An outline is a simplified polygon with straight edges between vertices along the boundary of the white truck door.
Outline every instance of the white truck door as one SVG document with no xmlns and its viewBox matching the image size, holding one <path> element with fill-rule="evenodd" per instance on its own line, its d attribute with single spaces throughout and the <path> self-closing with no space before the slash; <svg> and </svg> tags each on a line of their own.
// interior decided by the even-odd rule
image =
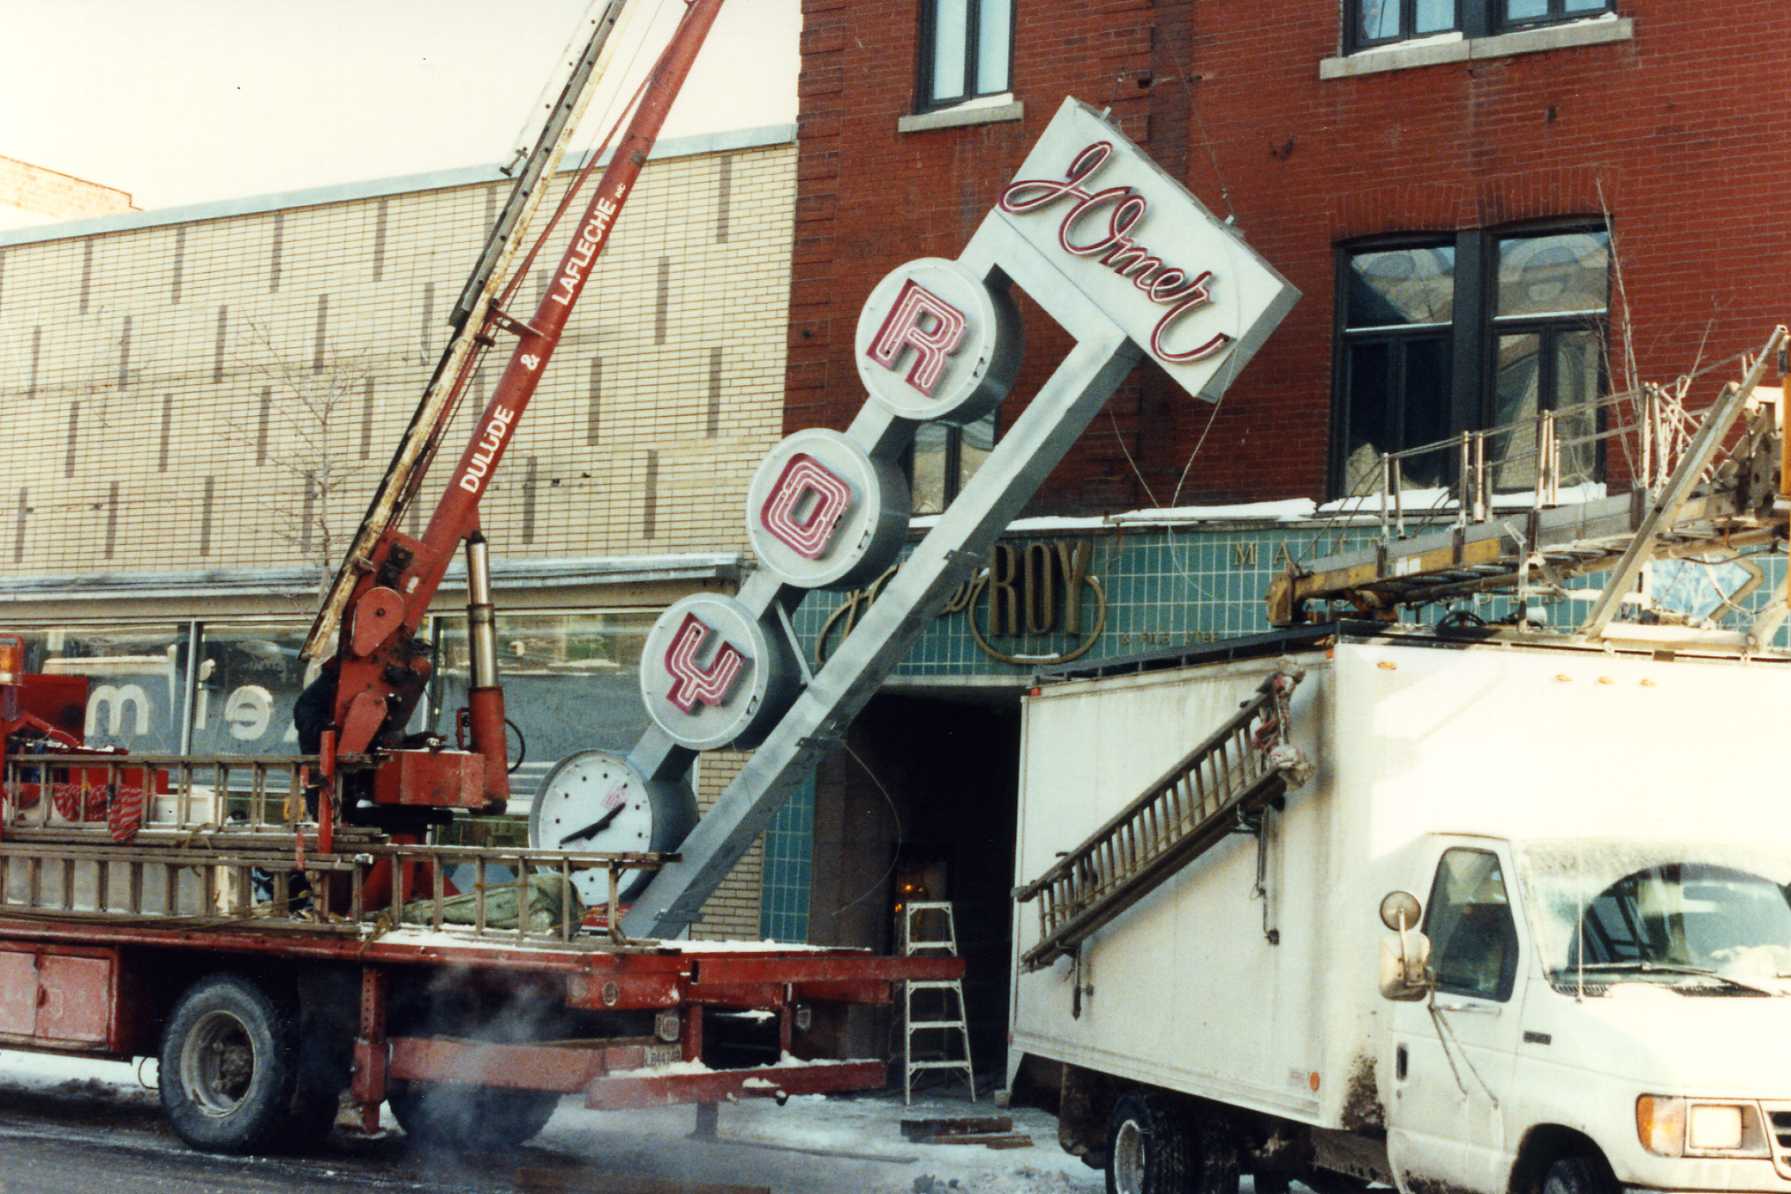
<svg viewBox="0 0 1791 1194">
<path fill-rule="evenodd" d="M 1507 882 L 1513 871 L 1502 847 L 1479 840 L 1470 844 L 1442 843 L 1422 926 L 1432 942 L 1431 966 L 1438 984 L 1429 1001 L 1395 1004 L 1392 1059 L 1393 1100 L 1388 1112 L 1388 1155 L 1403 1191 L 1449 1188 L 1477 1191 L 1504 1190 L 1507 1146 L 1504 1108 L 1510 1097 L 1520 1019 L 1521 984 L 1517 980 L 1525 940 Z"/>
</svg>

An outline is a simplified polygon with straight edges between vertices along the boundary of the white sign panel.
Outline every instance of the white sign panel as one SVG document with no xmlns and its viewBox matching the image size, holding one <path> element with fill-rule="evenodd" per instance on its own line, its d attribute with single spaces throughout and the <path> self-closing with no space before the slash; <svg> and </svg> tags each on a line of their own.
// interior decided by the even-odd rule
<svg viewBox="0 0 1791 1194">
<path fill-rule="evenodd" d="M 1130 338 L 1191 394 L 1215 402 L 1299 297 L 1298 291 L 1172 177 L 1088 106 L 1068 98 L 1002 195 L 997 215 L 1061 270 L 1065 279 L 1125 329 Z"/>
</svg>

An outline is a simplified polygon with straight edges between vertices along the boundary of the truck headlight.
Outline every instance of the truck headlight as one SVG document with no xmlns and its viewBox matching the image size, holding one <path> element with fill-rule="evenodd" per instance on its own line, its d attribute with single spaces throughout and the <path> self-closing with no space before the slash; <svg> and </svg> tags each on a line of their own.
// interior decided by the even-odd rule
<svg viewBox="0 0 1791 1194">
<path fill-rule="evenodd" d="M 1767 1157 L 1771 1154 L 1756 1106 L 1748 1103 L 1690 1100 L 1680 1097 L 1645 1095 L 1638 1099 L 1636 1106 L 1637 1134 L 1643 1147 L 1660 1156 Z"/>
</svg>

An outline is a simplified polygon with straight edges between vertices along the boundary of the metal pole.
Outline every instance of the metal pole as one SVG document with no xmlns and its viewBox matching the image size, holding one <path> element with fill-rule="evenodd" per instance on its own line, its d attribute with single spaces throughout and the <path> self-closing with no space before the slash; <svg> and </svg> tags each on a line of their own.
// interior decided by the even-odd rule
<svg viewBox="0 0 1791 1194">
<path fill-rule="evenodd" d="M 1475 490 L 1474 517 L 1475 522 L 1483 522 L 1488 516 L 1488 491 L 1485 454 L 1486 433 L 1480 432 L 1474 434 L 1474 456 Z"/>
<path fill-rule="evenodd" d="M 1457 500 L 1458 506 L 1457 526 L 1465 526 L 1469 518 L 1472 487 L 1471 466 L 1471 432 L 1463 431 L 1461 435 L 1458 465 Z"/>
<path fill-rule="evenodd" d="M 182 703 L 178 754 L 191 754 L 195 724 L 199 658 L 203 648 L 203 625 L 199 620 L 189 621 L 187 628 L 188 654 L 183 682 Z"/>
</svg>

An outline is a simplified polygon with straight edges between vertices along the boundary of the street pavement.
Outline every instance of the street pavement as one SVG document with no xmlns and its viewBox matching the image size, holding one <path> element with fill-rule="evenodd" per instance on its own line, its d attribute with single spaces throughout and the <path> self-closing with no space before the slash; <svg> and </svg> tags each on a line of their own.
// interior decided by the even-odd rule
<svg viewBox="0 0 1791 1194">
<path fill-rule="evenodd" d="M 152 1191 L 241 1193 L 305 1190 L 589 1192 L 609 1194 L 956 1194 L 1095 1194 L 1105 1188 L 1101 1175 L 1060 1151 L 1052 1117 L 1033 1109 L 1003 1110 L 1033 1145 L 1009 1150 L 918 1144 L 901 1138 L 903 1117 L 945 1118 L 997 1112 L 984 1101 L 973 1107 L 960 1096 L 933 1095 L 904 1108 L 900 1095 L 794 1098 L 782 1109 L 767 1099 L 721 1108 L 716 1139 L 692 1139 L 695 1115 L 689 1107 L 595 1114 L 567 1099 L 538 1140 L 511 1155 L 462 1157 L 414 1149 L 388 1117 L 383 1135 L 369 1140 L 338 1130 L 322 1148 L 306 1156 L 216 1157 L 189 1151 L 162 1123 L 157 1096 L 128 1065 L 0 1052 L 0 1194 L 77 1191 L 83 1194 L 145 1194 Z M 152 1063 L 141 1077 L 153 1083 Z"/>
</svg>

